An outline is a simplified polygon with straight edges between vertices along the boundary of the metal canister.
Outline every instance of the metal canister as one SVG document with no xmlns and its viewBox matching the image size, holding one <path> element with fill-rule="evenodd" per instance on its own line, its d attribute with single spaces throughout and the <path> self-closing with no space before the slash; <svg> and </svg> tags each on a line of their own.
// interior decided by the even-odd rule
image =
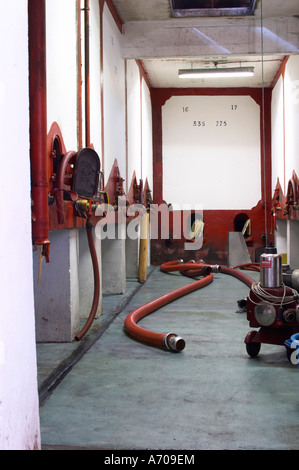
<svg viewBox="0 0 299 470">
<path fill-rule="evenodd" d="M 281 255 L 277 254 L 276 247 L 270 246 L 265 248 L 265 253 L 262 254 L 260 258 L 260 282 L 262 287 L 267 288 L 277 288 L 281 287 L 283 283 L 282 278 L 282 260 Z"/>
</svg>

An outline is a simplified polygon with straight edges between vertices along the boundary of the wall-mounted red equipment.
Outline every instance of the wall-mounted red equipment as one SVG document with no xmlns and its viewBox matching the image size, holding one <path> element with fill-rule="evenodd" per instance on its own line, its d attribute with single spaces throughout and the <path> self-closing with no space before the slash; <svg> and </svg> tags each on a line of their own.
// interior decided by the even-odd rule
<svg viewBox="0 0 299 470">
<path fill-rule="evenodd" d="M 299 220 L 299 179 L 294 169 L 292 175 L 288 182 L 287 187 L 285 194 L 284 194 L 278 177 L 277 182 L 274 192 L 272 200 L 272 216 L 274 215 L 277 219 L 288 220 Z"/>
<path fill-rule="evenodd" d="M 288 183 L 286 198 L 286 201 L 285 214 L 289 215 L 293 220 L 298 220 L 298 215 L 299 206 L 299 181 L 297 175 L 295 171 L 293 171 L 292 176 Z"/>
</svg>

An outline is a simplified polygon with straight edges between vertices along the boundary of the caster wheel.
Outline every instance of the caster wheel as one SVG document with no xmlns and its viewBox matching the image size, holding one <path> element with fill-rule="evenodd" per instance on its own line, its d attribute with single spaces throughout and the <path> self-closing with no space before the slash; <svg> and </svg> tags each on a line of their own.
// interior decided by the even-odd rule
<svg viewBox="0 0 299 470">
<path fill-rule="evenodd" d="M 292 356 L 293 352 L 297 350 L 293 348 L 286 348 L 286 352 L 288 361 L 292 363 L 293 364 L 298 364 L 298 355 L 296 356 L 297 355 Z"/>
<path fill-rule="evenodd" d="M 249 356 L 252 357 L 256 357 L 259 353 L 261 347 L 261 343 L 253 342 L 249 343 L 246 343 L 246 350 Z"/>
</svg>

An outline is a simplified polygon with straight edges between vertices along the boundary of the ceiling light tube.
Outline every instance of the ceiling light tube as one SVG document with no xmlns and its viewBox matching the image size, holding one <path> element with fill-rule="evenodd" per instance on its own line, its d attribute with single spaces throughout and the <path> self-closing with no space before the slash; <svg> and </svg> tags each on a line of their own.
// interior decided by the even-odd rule
<svg viewBox="0 0 299 470">
<path fill-rule="evenodd" d="M 202 78 L 217 77 L 215 78 L 224 77 L 249 77 L 254 75 L 254 67 L 236 67 L 234 68 L 224 68 L 202 69 L 180 69 L 178 73 L 180 78 Z"/>
</svg>

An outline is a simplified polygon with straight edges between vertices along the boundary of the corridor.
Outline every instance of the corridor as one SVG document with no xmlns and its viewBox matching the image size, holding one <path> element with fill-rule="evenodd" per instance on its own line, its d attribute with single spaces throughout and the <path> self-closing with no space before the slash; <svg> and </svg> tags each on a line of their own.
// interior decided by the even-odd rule
<svg viewBox="0 0 299 470">
<path fill-rule="evenodd" d="M 247 297 L 248 287 L 235 278 L 224 274 L 214 274 L 214 280 L 210 285 L 173 302 L 141 320 L 140 324 L 149 330 L 163 332 L 174 331 L 186 340 L 186 348 L 180 353 L 173 353 L 144 345 L 127 336 L 123 329 L 124 320 L 131 311 L 157 297 L 193 281 L 179 274 L 164 274 L 156 267 L 142 286 L 134 291 L 136 286 L 131 287 L 135 294 L 89 349 L 42 404 L 40 411 L 42 449 L 103 449 L 107 451 L 158 449 L 189 450 L 252 450 L 257 449 L 298 450 L 299 410 L 297 387 L 299 383 L 298 368 L 288 361 L 284 347 L 262 344 L 260 354 L 254 360 L 247 355 L 244 339 L 249 329 L 246 313 L 238 311 L 237 300 Z M 66 346 L 56 344 L 38 345 L 38 357 L 42 356 L 40 348 L 46 348 L 53 353 Z M 259 273 L 253 272 L 249 276 L 257 281 Z"/>
</svg>

